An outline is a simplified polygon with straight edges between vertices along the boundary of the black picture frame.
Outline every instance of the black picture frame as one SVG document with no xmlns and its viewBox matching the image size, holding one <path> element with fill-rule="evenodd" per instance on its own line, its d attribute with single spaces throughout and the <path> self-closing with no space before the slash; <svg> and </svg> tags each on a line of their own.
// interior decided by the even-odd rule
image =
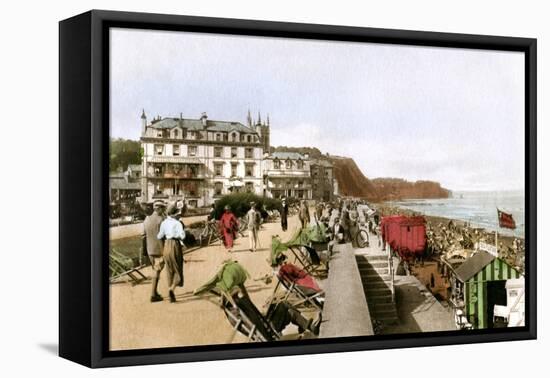
<svg viewBox="0 0 550 378">
<path fill-rule="evenodd" d="M 59 128 L 59 204 L 59 356 L 90 367 L 101 367 L 257 357 L 458 344 L 535 339 L 537 334 L 536 299 L 536 205 L 537 199 L 536 186 L 536 69 L 537 39 L 335 26 L 152 14 L 94 10 L 59 22 Z M 288 342 L 239 344 L 119 351 L 108 351 L 108 224 L 107 220 L 108 208 L 109 95 L 109 31 L 111 27 L 277 37 L 479 49 L 523 52 L 525 56 L 525 202 L 526 284 L 526 326 L 512 329 L 497 329 L 307 340 Z"/>
</svg>

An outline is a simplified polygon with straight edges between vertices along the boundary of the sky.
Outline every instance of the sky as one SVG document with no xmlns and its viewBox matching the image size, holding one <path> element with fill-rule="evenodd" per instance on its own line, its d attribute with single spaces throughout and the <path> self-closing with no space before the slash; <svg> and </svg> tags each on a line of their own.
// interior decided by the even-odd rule
<svg viewBox="0 0 550 378">
<path fill-rule="evenodd" d="M 256 37 L 127 29 L 111 29 L 110 92 L 111 107 L 110 122 L 111 136 L 139 140 L 141 126 L 140 114 L 143 108 L 149 120 L 155 116 L 198 119 L 203 111 L 212 119 L 245 123 L 249 108 L 255 120 L 260 113 L 263 121 L 269 113 L 272 145 L 318 147 L 323 153 L 352 157 L 367 177 L 396 177 L 408 180 L 433 180 L 452 190 L 522 190 L 524 186 L 524 53 L 498 51 Z"/>
</svg>

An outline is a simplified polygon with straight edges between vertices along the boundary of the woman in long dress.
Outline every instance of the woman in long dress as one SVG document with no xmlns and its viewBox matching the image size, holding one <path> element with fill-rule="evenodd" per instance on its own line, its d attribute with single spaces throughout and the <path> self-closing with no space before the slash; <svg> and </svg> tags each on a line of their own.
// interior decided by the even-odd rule
<svg viewBox="0 0 550 378">
<path fill-rule="evenodd" d="M 159 232 L 157 238 L 164 241 L 163 252 L 163 257 L 165 264 L 165 268 L 168 282 L 170 302 L 176 302 L 176 298 L 174 292 L 176 287 L 183 287 L 184 282 L 183 267 L 184 262 L 183 255 L 182 245 L 185 238 L 185 232 L 179 218 L 181 214 L 181 209 L 174 204 L 168 208 L 167 213 L 168 217 L 161 223 Z"/>
<path fill-rule="evenodd" d="M 220 220 L 219 225 L 221 235 L 223 239 L 224 245 L 230 253 L 233 247 L 233 242 L 236 237 L 239 225 L 238 219 L 236 217 L 231 211 L 229 204 L 224 207 L 224 212 Z"/>
</svg>

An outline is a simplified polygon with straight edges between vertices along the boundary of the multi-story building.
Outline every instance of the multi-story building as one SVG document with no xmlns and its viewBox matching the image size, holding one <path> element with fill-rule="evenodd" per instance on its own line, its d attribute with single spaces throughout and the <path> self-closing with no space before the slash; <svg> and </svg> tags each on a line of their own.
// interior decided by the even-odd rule
<svg viewBox="0 0 550 378">
<path fill-rule="evenodd" d="M 294 152 L 274 152 L 264 158 L 263 164 L 264 170 L 264 177 L 266 181 L 266 190 L 268 195 L 274 198 L 289 197 L 300 199 L 312 199 L 312 193 L 310 163 L 308 154 L 302 154 Z"/>
<path fill-rule="evenodd" d="M 264 189 L 262 169 L 262 159 L 265 147 L 269 148 L 269 124 L 262 124 L 260 117 L 254 126 L 249 112 L 247 126 L 237 122 L 209 120 L 205 112 L 197 119 L 175 118 L 167 118 L 156 117 L 149 124 L 143 111 L 141 118 L 142 123 L 141 138 L 143 152 L 142 163 L 143 174 L 142 181 L 142 201 L 148 202 L 158 198 L 169 200 L 184 199 L 188 205 L 193 207 L 209 205 L 222 195 L 234 192 L 244 191 L 262 194 Z"/>
<path fill-rule="evenodd" d="M 141 165 L 137 164 L 129 164 L 126 171 L 110 172 L 109 182 L 110 186 L 109 197 L 110 203 L 113 204 L 124 202 L 133 202 L 141 196 Z"/>
<path fill-rule="evenodd" d="M 318 158 L 311 161 L 310 165 L 311 169 L 312 185 L 312 198 L 316 200 L 328 201 L 332 201 L 334 197 L 336 183 L 333 174 L 333 164 L 328 159 L 322 158 Z"/>
</svg>

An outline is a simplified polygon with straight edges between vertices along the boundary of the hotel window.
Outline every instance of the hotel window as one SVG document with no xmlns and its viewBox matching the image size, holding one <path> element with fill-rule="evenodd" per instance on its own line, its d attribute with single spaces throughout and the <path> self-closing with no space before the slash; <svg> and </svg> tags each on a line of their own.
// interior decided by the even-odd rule
<svg viewBox="0 0 550 378">
<path fill-rule="evenodd" d="M 287 159 L 285 163 L 286 169 L 291 169 L 292 167 L 292 163 L 290 159 L 288 161 Z"/>
<path fill-rule="evenodd" d="M 248 159 L 252 159 L 253 157 L 253 148 L 246 148 L 245 151 L 245 158 Z"/>
<path fill-rule="evenodd" d="M 179 156 L 180 154 L 180 145 L 173 145 L 173 156 Z"/>
<path fill-rule="evenodd" d="M 299 170 L 303 169 L 303 166 L 304 164 L 302 160 L 298 160 L 297 163 L 297 169 L 301 169 Z"/>
<path fill-rule="evenodd" d="M 219 158 L 221 158 L 222 157 L 223 149 L 222 147 L 214 147 L 214 157 Z"/>
<path fill-rule="evenodd" d="M 246 192 L 251 193 L 254 191 L 253 183 L 251 182 L 246 182 L 245 187 Z"/>
<path fill-rule="evenodd" d="M 236 147 L 232 147 L 231 150 L 231 158 L 237 158 L 237 149 Z"/>
<path fill-rule="evenodd" d="M 161 155 L 163 154 L 164 146 L 162 145 L 155 145 L 155 155 Z"/>
<path fill-rule="evenodd" d="M 238 140 L 237 135 L 236 133 L 232 133 L 231 136 L 231 141 L 233 142 L 237 142 Z"/>
<path fill-rule="evenodd" d="M 155 165 L 154 170 L 154 175 L 158 177 L 162 176 L 163 172 L 163 166 L 161 165 Z"/>
<path fill-rule="evenodd" d="M 161 138 L 163 137 L 163 133 L 162 130 L 158 130 L 157 133 L 157 137 Z"/>
<path fill-rule="evenodd" d="M 217 133 L 216 136 L 216 141 L 221 141 L 222 139 L 221 134 Z"/>
<path fill-rule="evenodd" d="M 223 185 L 221 182 L 217 182 L 214 184 L 215 190 L 215 195 L 218 196 L 222 195 Z"/>
<path fill-rule="evenodd" d="M 235 177 L 236 175 L 237 177 L 237 170 L 238 164 L 234 163 L 232 163 L 231 166 L 231 176 Z"/>
<path fill-rule="evenodd" d="M 176 128 L 173 132 L 173 136 L 174 138 L 178 138 L 179 136 L 179 130 L 177 129 Z"/>
<path fill-rule="evenodd" d="M 299 181 L 298 183 L 298 187 L 300 188 L 303 187 L 303 181 Z"/>
<path fill-rule="evenodd" d="M 188 146 L 188 156 L 196 156 L 197 154 L 197 147 L 195 146 Z"/>
<path fill-rule="evenodd" d="M 223 163 L 216 163 L 215 162 L 214 167 L 215 176 L 223 176 Z"/>
<path fill-rule="evenodd" d="M 250 177 L 254 176 L 254 164 L 245 164 L 245 176 Z"/>
<path fill-rule="evenodd" d="M 250 143 L 251 141 L 251 135 L 247 135 L 247 142 Z"/>
<path fill-rule="evenodd" d="M 276 159 L 273 162 L 274 169 L 280 169 L 280 161 Z"/>
<path fill-rule="evenodd" d="M 187 138 L 187 131 L 188 130 L 184 129 L 182 131 L 182 138 L 185 139 Z"/>
<path fill-rule="evenodd" d="M 189 133 L 190 140 L 191 139 L 196 139 L 196 132 L 192 131 Z"/>
</svg>

